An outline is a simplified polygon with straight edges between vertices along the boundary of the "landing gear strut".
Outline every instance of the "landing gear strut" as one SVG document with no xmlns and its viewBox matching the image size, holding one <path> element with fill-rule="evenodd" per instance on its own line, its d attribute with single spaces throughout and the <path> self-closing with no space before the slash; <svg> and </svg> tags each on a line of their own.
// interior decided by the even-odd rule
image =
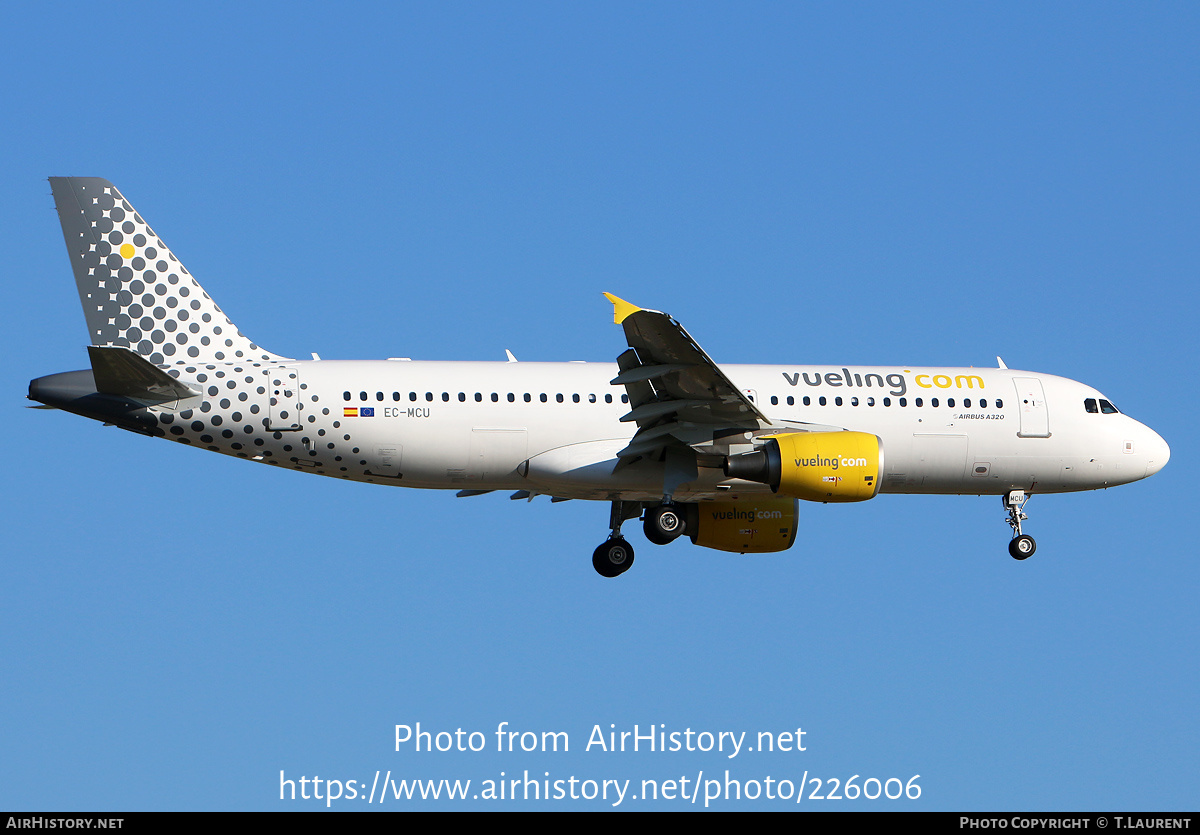
<svg viewBox="0 0 1200 835">
<path fill-rule="evenodd" d="M 610 524 L 611 532 L 609 538 L 593 551 L 593 566 L 600 575 L 609 578 L 616 577 L 628 570 L 634 562 L 634 550 L 621 535 L 620 530 L 622 523 L 628 519 L 637 518 L 641 513 L 641 504 L 637 502 L 625 502 L 614 499 L 610 515 Z"/>
<path fill-rule="evenodd" d="M 1030 497 L 1022 490 L 1013 490 L 1003 496 L 1003 503 L 1008 512 L 1008 523 L 1014 531 L 1014 536 L 1009 545 L 1009 553 L 1014 559 L 1023 560 L 1033 555 L 1036 549 L 1036 543 L 1032 536 L 1022 534 L 1021 523 L 1029 518 L 1022 509 Z"/>
</svg>

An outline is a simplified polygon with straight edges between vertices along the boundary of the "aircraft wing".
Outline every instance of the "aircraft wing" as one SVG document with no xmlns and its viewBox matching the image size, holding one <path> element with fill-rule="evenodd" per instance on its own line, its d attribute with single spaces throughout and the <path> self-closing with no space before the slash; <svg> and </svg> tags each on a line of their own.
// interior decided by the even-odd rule
<svg viewBox="0 0 1200 835">
<path fill-rule="evenodd" d="M 737 388 L 678 322 L 665 313 L 639 308 L 611 294 L 604 294 L 614 306 L 614 322 L 623 326 L 629 348 L 618 357 L 619 375 L 610 382 L 625 387 L 631 409 L 620 421 L 637 423 L 638 430 L 628 446 L 618 453 L 619 467 L 642 457 L 656 460 L 667 448 L 682 446 L 698 448 L 711 444 L 724 436 L 760 429 L 773 424 L 745 394 Z"/>
</svg>

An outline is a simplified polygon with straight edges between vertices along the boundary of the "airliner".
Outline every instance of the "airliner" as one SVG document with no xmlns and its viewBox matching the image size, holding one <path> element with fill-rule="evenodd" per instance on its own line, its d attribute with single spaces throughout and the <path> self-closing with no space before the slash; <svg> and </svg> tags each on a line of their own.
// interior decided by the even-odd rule
<svg viewBox="0 0 1200 835">
<path fill-rule="evenodd" d="M 736 553 L 783 552 L 796 540 L 801 503 L 858 502 L 886 493 L 1000 495 L 1012 530 L 1009 553 L 1020 561 L 1035 553 L 1035 541 L 1022 528 L 1030 495 L 1099 489 L 1147 478 L 1166 465 L 1171 451 L 1162 438 L 1089 385 L 1042 373 L 996 368 L 717 365 L 674 317 L 607 295 L 626 342 L 614 363 L 497 362 L 367 361 L 298 360 L 277 355 L 245 338 L 117 188 L 102 178 L 54 178 L 50 182 L 90 336 L 90 368 L 38 377 L 29 383 L 30 400 L 125 429 L 281 468 L 373 484 L 456 491 L 459 498 L 509 490 L 513 499 L 592 500 L 610 502 L 609 537 L 592 553 L 595 570 L 614 578 L 632 566 L 635 551 L 622 534 L 623 523 L 640 518 L 648 541 L 662 545 L 685 535 L 698 546 Z"/>
</svg>

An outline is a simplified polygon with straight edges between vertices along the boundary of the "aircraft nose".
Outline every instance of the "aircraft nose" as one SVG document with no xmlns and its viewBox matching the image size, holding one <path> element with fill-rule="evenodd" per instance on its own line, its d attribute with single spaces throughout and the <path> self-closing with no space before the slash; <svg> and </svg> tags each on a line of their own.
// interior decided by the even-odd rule
<svg viewBox="0 0 1200 835">
<path fill-rule="evenodd" d="M 1142 441 L 1142 449 L 1147 461 L 1145 474 L 1146 478 L 1161 470 L 1170 459 L 1170 448 L 1163 438 L 1152 430 L 1146 428 L 1147 437 Z"/>
</svg>

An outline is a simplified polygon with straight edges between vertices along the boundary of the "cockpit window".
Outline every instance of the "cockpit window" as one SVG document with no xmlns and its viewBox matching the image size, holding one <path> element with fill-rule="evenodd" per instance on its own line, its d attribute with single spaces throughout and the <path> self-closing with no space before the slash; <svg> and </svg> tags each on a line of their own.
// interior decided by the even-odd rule
<svg viewBox="0 0 1200 835">
<path fill-rule="evenodd" d="M 1104 414 L 1115 414 L 1119 413 L 1118 409 L 1109 401 L 1102 399 L 1099 401 L 1101 412 Z"/>
<path fill-rule="evenodd" d="M 1096 398 L 1088 398 L 1084 400 L 1085 411 L 1090 414 L 1094 414 L 1099 412 Z"/>
</svg>

